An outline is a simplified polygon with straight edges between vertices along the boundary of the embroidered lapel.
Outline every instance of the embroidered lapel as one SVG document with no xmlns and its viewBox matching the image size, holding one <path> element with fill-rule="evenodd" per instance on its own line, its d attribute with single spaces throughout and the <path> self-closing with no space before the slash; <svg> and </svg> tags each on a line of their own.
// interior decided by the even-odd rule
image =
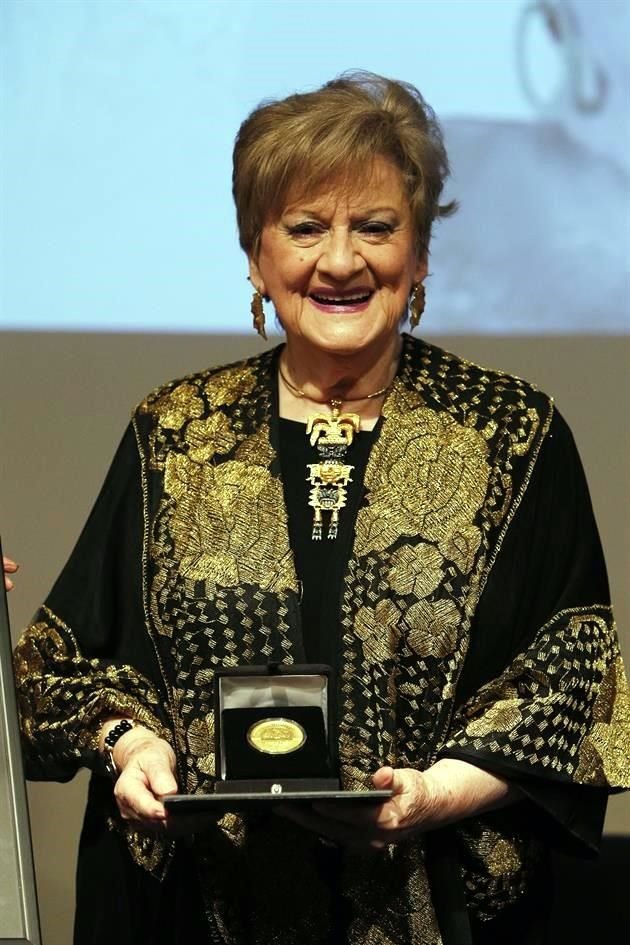
<svg viewBox="0 0 630 945">
<path fill-rule="evenodd" d="M 384 422 L 365 474 L 366 497 L 357 519 L 355 545 L 347 569 L 341 619 L 343 633 L 342 710 L 340 714 L 340 750 L 345 783 L 348 787 L 368 786 L 377 763 L 421 767 L 431 764 L 446 732 L 452 712 L 455 689 L 466 653 L 470 625 L 487 572 L 490 551 L 494 556 L 514 507 L 515 481 L 524 489 L 532 451 L 536 453 L 541 437 L 540 415 L 531 402 L 538 397 L 549 413 L 547 400 L 517 379 L 489 372 L 405 337 L 399 375 L 383 406 Z"/>
</svg>

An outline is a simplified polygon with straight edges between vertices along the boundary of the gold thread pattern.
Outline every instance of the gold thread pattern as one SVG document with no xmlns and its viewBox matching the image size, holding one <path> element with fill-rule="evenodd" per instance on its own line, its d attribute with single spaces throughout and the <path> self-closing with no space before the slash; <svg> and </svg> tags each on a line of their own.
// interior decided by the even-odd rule
<svg viewBox="0 0 630 945">
<path fill-rule="evenodd" d="M 246 365 L 237 365 L 230 368 L 220 370 L 212 375 L 212 381 L 205 386 L 206 396 L 211 407 L 229 407 L 252 393 L 256 380 L 256 374 Z"/>
<path fill-rule="evenodd" d="M 275 457 L 270 441 L 268 424 L 263 424 L 258 431 L 249 436 L 239 444 L 238 448 L 235 455 L 236 460 L 246 464 L 250 464 L 259 465 L 263 467 L 270 467 Z"/>
<path fill-rule="evenodd" d="M 445 565 L 444 558 L 440 551 L 430 544 L 424 542 L 417 545 L 404 545 L 393 552 L 391 559 L 391 568 L 388 580 L 390 586 L 397 594 L 404 595 L 412 594 L 418 598 L 425 598 L 435 590 L 444 578 Z"/>
<path fill-rule="evenodd" d="M 84 658 L 70 629 L 49 608 L 41 608 L 34 623 L 23 633 L 15 649 L 14 662 L 22 731 L 26 741 L 32 747 L 35 757 L 41 752 L 73 766 L 98 764 L 98 737 L 102 718 L 111 714 L 129 714 L 162 737 L 168 737 L 168 732 L 158 718 L 159 696 L 152 685 L 130 666 L 113 666 L 102 661 Z"/>
<path fill-rule="evenodd" d="M 517 725 L 523 721 L 523 714 L 521 710 L 524 700 L 516 698 L 501 699 L 489 707 L 479 718 L 473 719 L 466 727 L 466 735 L 470 737 L 484 736 L 494 732 L 506 733 L 512 731 Z"/>
<path fill-rule="evenodd" d="M 457 424 L 450 416 L 419 406 L 414 410 L 402 413 L 396 407 L 396 384 L 387 403 L 387 420 L 370 458 L 368 505 L 362 512 L 357 523 L 356 553 L 361 555 L 368 551 L 382 551 L 393 544 L 401 535 L 420 534 L 425 540 L 438 542 L 447 540 L 465 527 L 471 527 L 486 494 L 490 470 L 487 461 L 487 443 L 477 431 Z"/>
<path fill-rule="evenodd" d="M 167 457 L 164 478 L 165 497 L 174 501 L 169 510 L 169 530 L 172 536 L 175 556 L 180 563 L 180 572 L 186 581 L 205 581 L 207 595 L 214 593 L 217 586 L 232 587 L 245 583 L 256 584 L 266 589 L 278 589 L 290 586 L 293 581 L 286 515 L 281 483 L 262 467 L 235 461 L 227 461 L 219 465 L 201 465 L 190 460 L 187 455 L 172 453 Z"/>
<path fill-rule="evenodd" d="M 363 607 L 356 613 L 355 630 L 357 636 L 362 642 L 365 659 L 368 664 L 381 664 L 393 650 L 395 651 L 400 633 L 401 614 L 399 610 L 391 600 L 386 599 L 378 602 L 374 608 Z"/>
<path fill-rule="evenodd" d="M 482 920 L 491 920 L 508 905 L 514 905 L 525 896 L 536 872 L 544 862 L 540 841 L 533 839 L 531 830 L 514 823 L 515 818 L 513 813 L 497 811 L 466 822 L 457 828 L 464 873 L 464 890 L 469 909 Z"/>
<path fill-rule="evenodd" d="M 15 650 L 15 675 L 27 773 L 37 776 L 68 778 L 80 765 L 98 769 L 101 765 L 98 741 L 102 719 L 114 715 L 131 716 L 161 737 L 171 741 L 170 734 L 160 720 L 160 698 L 152 684 L 128 665 L 113 666 L 97 659 L 88 659 L 82 655 L 72 631 L 48 607 L 42 607 L 35 620 L 22 635 Z M 147 871 L 160 875 L 172 845 L 163 838 L 138 833 L 117 817 L 110 820 L 110 827 L 125 835 L 133 860 Z"/>
<path fill-rule="evenodd" d="M 188 446 L 188 456 L 196 463 L 202 464 L 212 461 L 216 453 L 227 454 L 236 445 L 236 437 L 228 422 L 227 417 L 219 411 L 204 420 L 193 420 L 187 425 L 185 439 Z"/>
<path fill-rule="evenodd" d="M 535 770 L 561 772 L 574 783 L 616 787 L 630 787 L 630 698 L 609 606 L 596 605 L 592 608 L 580 608 L 557 614 L 539 633 L 526 651 L 519 655 L 501 676 L 481 689 L 460 711 L 460 731 L 453 734 L 448 744 L 515 758 Z"/>
<path fill-rule="evenodd" d="M 469 524 L 452 533 L 439 543 L 438 547 L 443 556 L 453 562 L 459 569 L 463 573 L 469 572 L 474 564 L 475 558 L 480 547 L 482 538 L 480 530 L 477 526 Z"/>
<path fill-rule="evenodd" d="M 579 762 L 575 777 L 582 783 L 630 786 L 630 693 L 623 663 L 620 656 L 616 656 L 611 664 L 607 666 L 593 709 L 593 723 L 591 731 L 584 738 L 579 750 Z"/>
<path fill-rule="evenodd" d="M 201 719 L 192 719 L 187 731 L 187 749 L 195 757 L 197 766 L 202 773 L 211 777 L 215 776 L 215 731 L 214 714 L 209 714 Z"/>
<path fill-rule="evenodd" d="M 204 412 L 204 406 L 195 385 L 185 382 L 177 385 L 152 401 L 150 409 L 159 415 L 161 428 L 173 430 L 179 430 L 190 418 L 201 417 Z"/>
<path fill-rule="evenodd" d="M 522 861 L 515 843 L 501 836 L 499 836 L 489 852 L 486 860 L 489 872 L 492 877 L 501 877 L 516 873 L 522 866 Z"/>
<path fill-rule="evenodd" d="M 407 638 L 409 646 L 420 657 L 430 656 L 443 658 L 450 654 L 454 651 L 457 642 L 460 613 L 454 602 L 449 600 L 439 600 L 432 602 L 424 600 L 419 600 L 409 608 L 405 616 L 405 622 L 410 628 Z"/>
</svg>

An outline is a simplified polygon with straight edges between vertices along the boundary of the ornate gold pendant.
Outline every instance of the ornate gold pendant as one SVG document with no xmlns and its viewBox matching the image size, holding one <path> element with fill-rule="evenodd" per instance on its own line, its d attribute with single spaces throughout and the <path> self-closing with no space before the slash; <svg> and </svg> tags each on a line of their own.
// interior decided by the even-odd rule
<svg viewBox="0 0 630 945">
<path fill-rule="evenodd" d="M 330 513 L 327 535 L 328 539 L 336 539 L 338 532 L 339 510 L 345 507 L 347 499 L 346 487 L 351 480 L 351 474 L 354 467 L 343 462 L 347 450 L 353 440 L 354 434 L 360 430 L 360 418 L 358 414 L 339 412 L 343 402 L 332 399 L 330 416 L 322 412 L 311 416 L 307 420 L 306 433 L 310 438 L 311 445 L 316 447 L 320 457 L 320 462 L 308 465 L 308 474 L 307 479 L 313 486 L 309 495 L 309 504 L 314 510 L 312 540 L 321 540 L 323 529 L 323 512 Z"/>
<path fill-rule="evenodd" d="M 331 400 L 331 415 L 321 413 L 310 416 L 307 420 L 306 435 L 310 437 L 310 443 L 321 451 L 327 447 L 343 447 L 344 451 L 352 442 L 355 433 L 360 430 L 360 416 L 355 413 L 340 413 L 341 401 Z"/>
<path fill-rule="evenodd" d="M 308 464 L 309 474 L 307 478 L 313 486 L 309 495 L 309 504 L 314 510 L 312 534 L 312 540 L 321 540 L 323 527 L 322 512 L 330 512 L 330 520 L 327 532 L 327 538 L 332 540 L 336 538 L 338 532 L 339 510 L 346 505 L 347 496 L 346 485 L 352 481 L 351 476 L 354 466 L 342 464 L 336 461 L 328 460 L 320 463 Z"/>
</svg>

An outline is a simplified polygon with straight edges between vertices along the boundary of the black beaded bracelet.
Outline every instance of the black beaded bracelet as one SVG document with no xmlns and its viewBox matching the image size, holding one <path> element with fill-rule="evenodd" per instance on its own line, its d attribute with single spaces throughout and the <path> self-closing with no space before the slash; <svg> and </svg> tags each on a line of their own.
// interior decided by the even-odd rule
<svg viewBox="0 0 630 945">
<path fill-rule="evenodd" d="M 116 766 L 113 756 L 113 749 L 120 738 L 135 727 L 135 721 L 128 719 L 120 719 L 110 730 L 104 740 L 104 764 L 108 774 L 115 780 L 118 776 L 119 772 Z"/>
<path fill-rule="evenodd" d="M 113 726 L 104 740 L 104 743 L 108 748 L 113 749 L 116 743 L 123 735 L 134 727 L 134 722 L 128 719 L 122 719 Z"/>
</svg>

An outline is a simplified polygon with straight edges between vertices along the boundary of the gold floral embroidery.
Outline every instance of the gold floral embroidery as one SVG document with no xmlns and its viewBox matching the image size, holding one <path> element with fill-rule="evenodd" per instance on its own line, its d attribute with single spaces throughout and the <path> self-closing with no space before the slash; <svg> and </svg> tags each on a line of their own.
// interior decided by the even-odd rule
<svg viewBox="0 0 630 945">
<path fill-rule="evenodd" d="M 187 420 L 203 416 L 204 410 L 204 405 L 196 387 L 192 383 L 184 381 L 153 400 L 145 402 L 145 408 L 158 415 L 160 426 L 164 429 L 179 430 Z"/>
<path fill-rule="evenodd" d="M 168 733 L 157 717 L 159 698 L 153 686 L 130 666 L 109 664 L 97 659 L 88 659 L 82 655 L 76 639 L 69 627 L 46 606 L 38 612 L 46 618 L 33 623 L 23 633 L 16 648 L 14 661 L 22 730 L 26 740 L 31 743 L 34 757 L 48 742 L 55 743 L 62 732 L 66 738 L 66 760 L 78 764 L 85 760 L 83 753 L 97 751 L 101 719 L 108 714 L 128 714 L 161 736 L 168 738 Z"/>
<path fill-rule="evenodd" d="M 466 525 L 454 533 L 447 536 L 438 546 L 444 556 L 455 563 L 462 573 L 466 573 L 471 569 L 481 541 L 481 532 L 475 525 Z"/>
<path fill-rule="evenodd" d="M 237 847 L 241 846 L 245 843 L 247 834 L 246 823 L 243 817 L 237 814 L 231 813 L 226 813 L 218 822 L 218 826 L 228 840 Z"/>
<path fill-rule="evenodd" d="M 222 371 L 212 374 L 206 387 L 205 392 L 209 402 L 212 407 L 228 406 L 246 396 L 253 390 L 256 380 L 256 375 L 250 366 L 232 366 Z"/>
<path fill-rule="evenodd" d="M 494 877 L 504 877 L 516 872 L 522 868 L 522 861 L 517 846 L 513 841 L 503 837 L 499 837 L 491 847 L 486 857 L 486 862 L 490 875 Z"/>
<path fill-rule="evenodd" d="M 538 768 L 561 772 L 575 783 L 630 787 L 630 699 L 609 605 L 592 605 L 558 612 L 540 631 L 527 650 L 517 656 L 503 674 L 484 686 L 461 710 L 463 732 L 454 732 L 448 746 L 466 744 L 469 737 L 475 750 L 509 753 Z"/>
<path fill-rule="evenodd" d="M 435 590 L 444 576 L 444 559 L 441 553 L 432 545 L 424 543 L 415 546 L 405 545 L 398 549 L 392 556 L 392 568 L 389 575 L 389 583 L 393 590 L 402 595 L 412 594 L 419 598 L 427 596 Z"/>
<path fill-rule="evenodd" d="M 432 893 L 425 865 L 418 862 L 418 853 L 415 858 L 416 862 L 410 862 L 409 897 L 414 908 L 409 917 L 411 940 L 426 945 L 443 945 L 443 939 L 439 927 L 432 899 Z M 395 937 L 391 945 L 399 945 L 400 939 Z"/>
<path fill-rule="evenodd" d="M 405 622 L 410 628 L 407 640 L 410 647 L 414 652 L 423 657 L 429 655 L 442 658 L 452 653 L 457 642 L 458 630 L 461 620 L 459 612 L 453 600 L 440 600 L 433 602 L 421 600 L 410 606 L 405 615 Z"/>
<path fill-rule="evenodd" d="M 425 945 L 442 945 L 443 941 L 433 905 L 430 885 L 425 865 L 422 841 L 416 840 L 389 848 L 387 855 L 378 855 L 371 859 L 355 857 L 352 866 L 352 880 L 347 889 L 347 894 L 353 902 L 361 904 L 350 925 L 347 936 L 348 945 Z"/>
<path fill-rule="evenodd" d="M 215 729 L 214 714 L 211 713 L 200 719 L 194 719 L 190 724 L 187 731 L 187 742 L 189 751 L 196 757 L 197 766 L 201 772 L 213 777 L 215 773 L 215 746 L 214 733 Z"/>
<path fill-rule="evenodd" d="M 29 626 L 28 630 L 21 638 L 15 652 L 14 661 L 15 681 L 18 688 L 28 680 L 32 680 L 41 676 L 46 671 L 50 672 L 50 668 L 46 663 L 42 652 L 44 647 L 52 653 L 66 655 L 66 645 L 59 632 L 46 621 L 37 621 Z"/>
<path fill-rule="evenodd" d="M 224 413 L 219 411 L 202 420 L 194 420 L 187 425 L 185 439 L 189 447 L 188 455 L 196 462 L 201 463 L 210 461 L 216 453 L 228 453 L 236 443 L 236 437 Z"/>
<path fill-rule="evenodd" d="M 263 424 L 256 432 L 241 442 L 236 452 L 236 459 L 244 463 L 251 463 L 263 466 L 270 466 L 275 456 L 269 437 L 269 429 L 268 424 Z"/>
<path fill-rule="evenodd" d="M 621 657 L 618 658 L 609 666 L 601 685 L 593 710 L 593 724 L 589 733 L 584 739 L 580 747 L 579 762 L 575 777 L 580 782 L 598 784 L 630 784 L 630 692 Z"/>
<path fill-rule="evenodd" d="M 489 473 L 487 441 L 475 430 L 458 424 L 450 415 L 420 407 L 400 415 L 394 404 L 390 404 L 388 416 L 371 456 L 366 475 L 368 505 L 359 512 L 355 550 L 359 554 L 384 550 L 402 535 L 420 535 L 428 541 L 443 542 L 472 524 L 475 515 L 481 507 L 487 490 Z"/>
<path fill-rule="evenodd" d="M 268 469 L 236 461 L 228 461 L 217 466 L 196 464 L 183 454 L 171 453 L 167 456 L 165 472 L 165 491 L 174 501 L 169 524 L 181 575 L 188 581 L 206 581 L 206 594 L 212 594 L 215 586 L 232 587 L 245 583 L 254 584 L 271 591 L 296 586 L 288 539 L 288 529 L 281 483 L 271 475 Z"/>
<path fill-rule="evenodd" d="M 395 652 L 401 618 L 401 614 L 394 602 L 388 599 L 383 599 L 377 603 L 376 608 L 363 607 L 358 611 L 355 626 L 356 634 L 363 644 L 363 651 L 365 659 L 370 663 L 380 663 Z"/>
<path fill-rule="evenodd" d="M 470 721 L 466 727 L 466 734 L 471 737 L 480 737 L 495 732 L 509 732 L 522 722 L 523 718 L 521 710 L 523 700 L 515 698 L 513 699 L 501 699 L 491 706 L 479 717 Z"/>
<path fill-rule="evenodd" d="M 517 827 L 510 813 L 496 811 L 460 823 L 455 829 L 460 841 L 466 899 L 470 910 L 482 920 L 495 918 L 506 907 L 523 899 L 541 862 L 542 846 L 539 838 Z"/>
</svg>

